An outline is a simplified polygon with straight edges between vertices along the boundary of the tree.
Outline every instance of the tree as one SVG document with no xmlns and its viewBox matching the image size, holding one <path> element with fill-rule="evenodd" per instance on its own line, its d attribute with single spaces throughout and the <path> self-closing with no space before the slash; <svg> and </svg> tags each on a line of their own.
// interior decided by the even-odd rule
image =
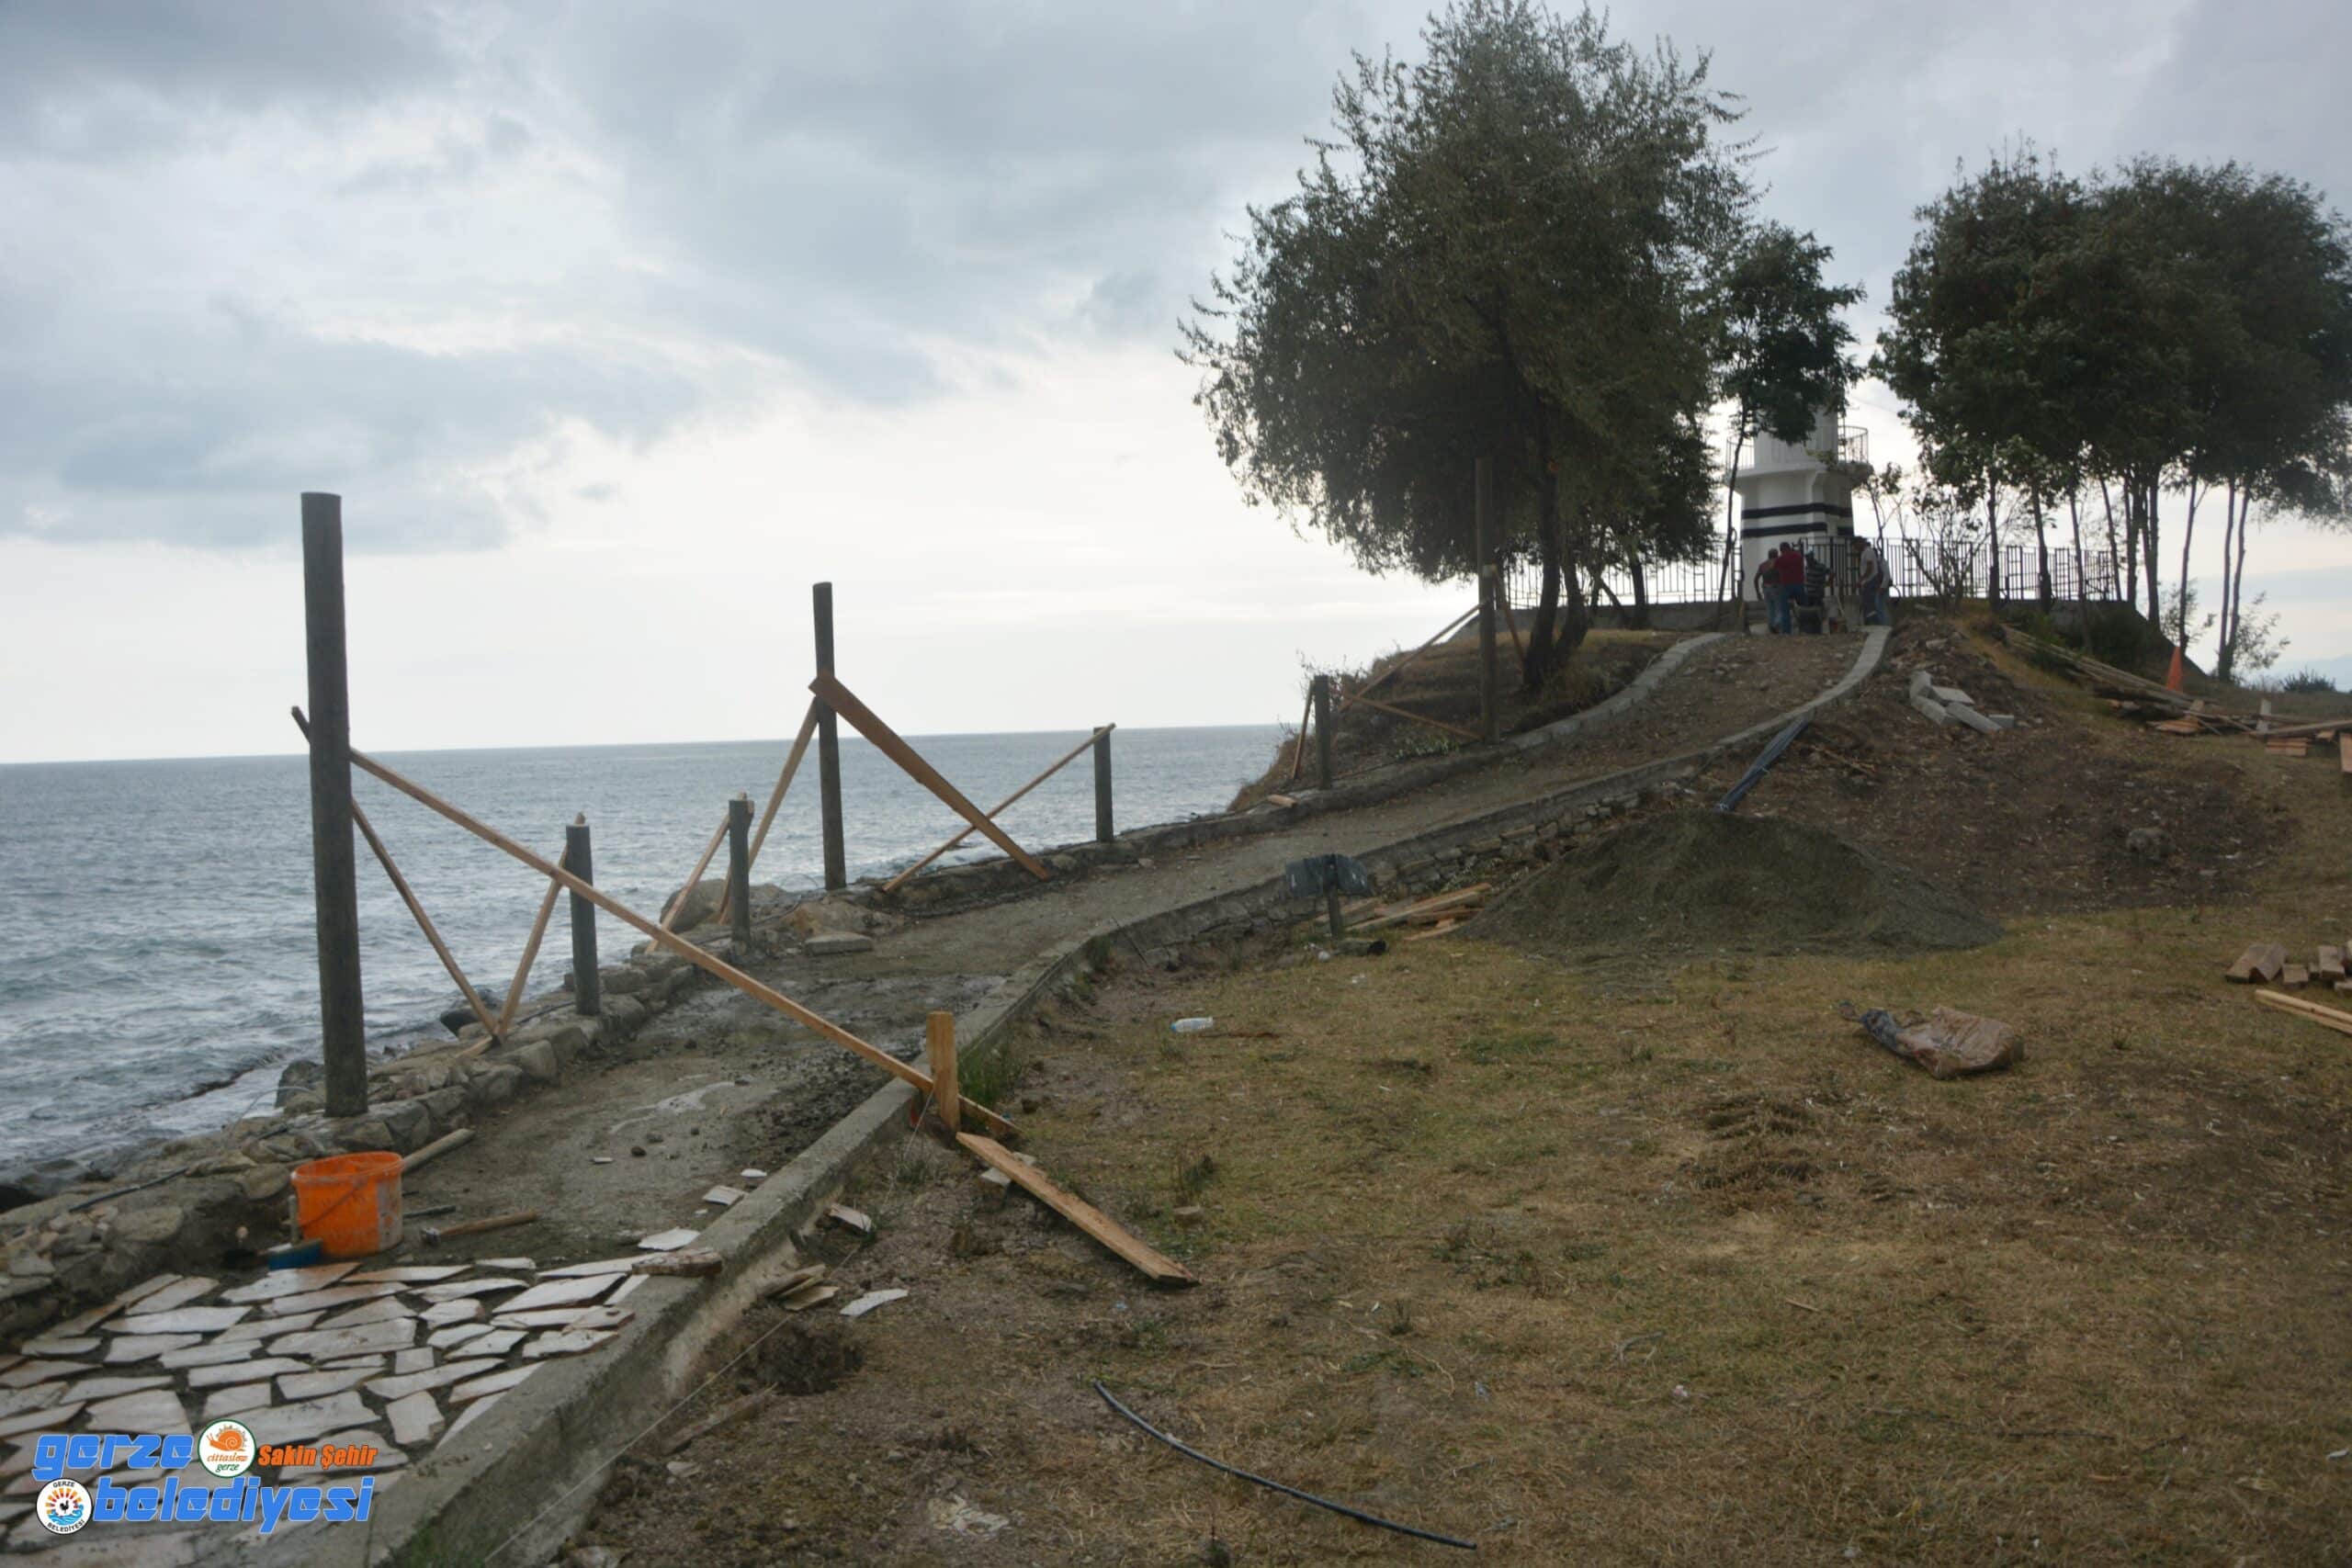
<svg viewBox="0 0 2352 1568">
<path fill-rule="evenodd" d="M 1471 570 L 1470 476 L 1476 457 L 1491 457 L 1507 535 L 1530 546 L 1543 566 L 1543 591 L 1522 673 L 1533 687 L 1584 635 L 1584 578 L 1608 559 L 1687 547 L 1692 446 L 1713 389 L 1716 287 L 1751 203 L 1742 150 L 1716 134 L 1737 117 L 1729 101 L 1663 42 L 1645 54 L 1615 39 L 1589 9 L 1564 22 L 1525 0 L 1464 0 L 1430 20 L 1419 64 L 1358 57 L 1335 91 L 1335 128 L 1289 199 L 1250 214 L 1241 254 L 1184 330 L 1183 358 L 1203 373 L 1198 400 L 1248 500 L 1272 504 L 1349 547 L 1369 570 L 1406 569 L 1433 580 Z"/>
<path fill-rule="evenodd" d="M 1799 445 L 1812 434 L 1820 410 L 1839 406 L 1860 368 L 1849 354 L 1854 336 L 1838 313 L 1865 298 L 1861 287 L 1826 284 L 1823 272 L 1833 252 L 1809 232 L 1801 235 L 1774 221 L 1757 226 L 1726 271 L 1721 305 L 1724 336 L 1717 353 L 1723 367 L 1721 394 L 1732 404 L 1733 444 L 1725 478 L 1725 584 L 1736 543 L 1731 513 L 1741 451 L 1751 430 L 1759 430 L 1784 443 Z"/>
</svg>

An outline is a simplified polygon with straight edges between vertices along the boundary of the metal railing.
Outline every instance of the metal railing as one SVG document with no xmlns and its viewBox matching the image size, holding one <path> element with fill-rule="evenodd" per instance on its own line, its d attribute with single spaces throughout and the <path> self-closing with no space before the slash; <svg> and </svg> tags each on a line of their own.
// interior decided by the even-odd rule
<svg viewBox="0 0 2352 1568">
<path fill-rule="evenodd" d="M 1955 546 L 1938 540 L 1896 536 L 1886 538 L 1882 547 L 1894 598 L 1905 600 L 1991 598 L 1993 555 L 1980 544 Z M 1654 605 L 1717 602 L 1724 595 L 1723 562 L 1720 557 L 1707 560 L 1653 563 L 1644 569 L 1641 600 Z M 2079 589 L 2073 550 L 2052 549 L 2047 596 L 2052 602 L 2113 601 L 2121 597 L 2117 560 L 2108 550 L 2084 552 Z M 1999 550 L 1999 597 L 2006 602 L 2033 602 L 2044 597 L 2036 550 L 2030 545 L 2007 544 Z M 1832 571 L 1832 598 L 1849 604 L 1859 584 L 1860 537 L 1815 537 L 1800 541 Z M 1540 601 L 1541 567 L 1533 558 L 1514 557 L 1506 560 L 1501 582 L 1510 604 L 1532 609 Z M 1611 599 L 1629 608 L 1636 603 L 1633 572 L 1625 568 L 1610 568 L 1601 574 L 1603 605 Z M 1730 591 L 1754 598 L 1753 587 L 1735 580 Z"/>
</svg>

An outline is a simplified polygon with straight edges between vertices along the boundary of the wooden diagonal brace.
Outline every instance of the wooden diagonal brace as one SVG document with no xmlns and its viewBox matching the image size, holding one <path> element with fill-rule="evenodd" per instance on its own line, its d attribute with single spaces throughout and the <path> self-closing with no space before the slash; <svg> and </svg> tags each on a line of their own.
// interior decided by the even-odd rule
<svg viewBox="0 0 2352 1568">
<path fill-rule="evenodd" d="M 1049 872 L 950 784 L 833 676 L 820 673 L 810 682 L 809 690 L 917 782 L 924 785 L 1034 876 L 1041 880 L 1048 879 Z"/>
</svg>

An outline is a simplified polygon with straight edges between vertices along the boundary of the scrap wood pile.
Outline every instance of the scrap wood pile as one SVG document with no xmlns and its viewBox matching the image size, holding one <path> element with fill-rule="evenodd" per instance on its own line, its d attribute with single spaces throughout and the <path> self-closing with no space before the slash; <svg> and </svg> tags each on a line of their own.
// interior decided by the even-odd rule
<svg viewBox="0 0 2352 1568">
<path fill-rule="evenodd" d="M 2239 983 L 2282 986 L 2301 989 L 2315 982 L 2332 987 L 2340 993 L 2352 994 L 2352 981 L 2346 981 L 2346 951 L 2352 951 L 2352 938 L 2342 944 L 2319 944 L 2313 951 L 2313 961 L 2308 964 L 2292 960 L 2288 948 L 2280 942 L 2259 941 L 2250 943 L 2237 961 L 2226 972 L 2226 979 Z"/>
<path fill-rule="evenodd" d="M 2098 694 L 2107 698 L 2119 716 L 2142 720 L 2158 733 L 2187 736 L 2208 734 L 2242 735 L 2260 740 L 2275 755 L 2307 756 L 2311 740 L 2341 743 L 2347 773 L 2352 773 L 2352 716 L 2288 725 L 2277 724 L 2265 699 L 2253 713 L 2226 708 L 2006 625 L 2000 628 L 2004 639 L 2033 660 L 2064 665 Z"/>
<path fill-rule="evenodd" d="M 1424 928 L 1402 939 L 1408 942 L 1423 941 L 1448 932 L 1483 909 L 1493 886 L 1490 882 L 1480 882 L 1465 887 L 1422 898 L 1394 901 L 1368 898 L 1342 908 L 1341 915 L 1351 933 L 1366 933 L 1407 925 Z"/>
</svg>

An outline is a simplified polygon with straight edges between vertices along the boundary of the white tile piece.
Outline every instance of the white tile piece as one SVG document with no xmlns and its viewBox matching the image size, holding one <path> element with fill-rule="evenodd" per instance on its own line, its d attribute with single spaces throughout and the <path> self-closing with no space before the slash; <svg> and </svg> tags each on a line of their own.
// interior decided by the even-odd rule
<svg viewBox="0 0 2352 1568">
<path fill-rule="evenodd" d="M 273 1271 L 254 1281 L 221 1292 L 220 1300 L 232 1303 L 250 1303 L 317 1292 L 334 1285 L 360 1266 L 357 1261 L 345 1261 Z"/>
<path fill-rule="evenodd" d="M 420 1391 L 391 1402 L 386 1408 L 385 1414 L 390 1423 L 393 1441 L 404 1447 L 414 1447 L 429 1441 L 442 1431 L 447 1422 L 430 1393 Z"/>
<path fill-rule="evenodd" d="M 226 1343 L 211 1341 L 164 1353 L 159 1359 L 159 1365 L 165 1370 L 180 1370 L 222 1364 L 250 1358 L 258 1353 L 260 1347 L 250 1340 Z"/>
<path fill-rule="evenodd" d="M 65 1396 L 69 1384 L 62 1379 L 22 1389 L 0 1389 L 0 1418 L 47 1408 L 62 1401 Z"/>
<path fill-rule="evenodd" d="M 387 1362 L 387 1355 L 378 1353 L 325 1361 L 321 1364 L 320 1371 L 345 1371 L 361 1368 L 376 1371 L 383 1371 Z M 402 1351 L 397 1353 L 404 1355 L 410 1352 Z"/>
<path fill-rule="evenodd" d="M 659 1232 L 640 1238 L 637 1244 L 639 1249 L 650 1251 L 675 1251 L 691 1244 L 700 1236 L 698 1231 L 680 1227 Z"/>
<path fill-rule="evenodd" d="M 279 1314 L 339 1307 L 398 1292 L 402 1288 L 395 1284 L 338 1285 L 322 1291 L 274 1299 L 265 1304 L 270 1313 Z"/>
<path fill-rule="evenodd" d="M 908 1297 L 910 1292 L 903 1289 L 872 1291 L 861 1296 L 841 1310 L 841 1315 L 853 1319 L 861 1317 L 881 1306 Z"/>
<path fill-rule="evenodd" d="M 477 1259 L 476 1267 L 510 1270 L 530 1271 L 536 1269 L 534 1259 L 517 1257 Z"/>
<path fill-rule="evenodd" d="M 763 1169 L 748 1168 L 739 1172 L 739 1179 L 748 1182 L 756 1183 L 765 1180 L 769 1173 Z"/>
<path fill-rule="evenodd" d="M 319 1329 L 329 1329 L 372 1322 L 389 1321 L 414 1314 L 414 1310 L 395 1296 L 389 1295 L 326 1314 L 316 1325 Z"/>
<path fill-rule="evenodd" d="M 467 1356 L 503 1356 L 523 1341 L 527 1331 L 514 1328 L 501 1329 L 493 1327 L 493 1331 L 469 1344 L 465 1348 Z"/>
<path fill-rule="evenodd" d="M 594 1301 L 612 1288 L 618 1276 L 607 1274 L 583 1278 L 553 1280 L 539 1283 L 501 1305 L 501 1312 L 519 1313 L 546 1308 L 583 1303 Z"/>
<path fill-rule="evenodd" d="M 455 1360 L 426 1371 L 373 1380 L 367 1386 L 367 1392 L 375 1397 L 389 1401 L 405 1397 L 410 1394 L 482 1376 L 498 1371 L 500 1363 L 494 1359 L 482 1358 Z"/>
<path fill-rule="evenodd" d="M 257 1356 L 240 1363 L 226 1363 L 187 1371 L 186 1380 L 191 1390 L 218 1387 L 268 1378 L 282 1372 L 297 1372 L 310 1370 L 306 1361 L 290 1358 Z"/>
<path fill-rule="evenodd" d="M 379 1375 L 375 1368 L 361 1368 L 338 1371 L 323 1371 L 282 1375 L 276 1380 L 279 1396 L 289 1401 L 311 1400 L 357 1388 Z"/>
<path fill-rule="evenodd" d="M 750 1196 L 749 1191 L 724 1184 L 712 1187 L 703 1196 L 701 1201 L 723 1208 L 729 1207 Z"/>
<path fill-rule="evenodd" d="M 119 1335 L 110 1341 L 104 1361 L 108 1366 L 126 1365 L 156 1359 L 165 1352 L 188 1348 L 202 1343 L 204 1336 L 189 1332 L 186 1334 Z"/>
<path fill-rule="evenodd" d="M 473 1400 L 458 1414 L 441 1438 L 441 1444 L 447 1445 L 469 1425 L 499 1402 L 500 1395 L 492 1394 Z"/>
<path fill-rule="evenodd" d="M 608 1304 L 617 1304 L 647 1283 L 651 1276 L 638 1274 L 625 1280 L 610 1297 Z"/>
<path fill-rule="evenodd" d="M 141 1310 L 125 1316 L 109 1325 L 109 1332 L 130 1335 L 204 1334 L 225 1329 L 253 1315 L 252 1306 L 232 1305 L 228 1306 L 180 1307 L 167 1312 L 151 1313 Z"/>
<path fill-rule="evenodd" d="M 391 1371 L 395 1374 L 407 1374 L 432 1369 L 437 1363 L 435 1350 L 428 1347 L 419 1347 L 399 1351 L 392 1360 Z"/>
<path fill-rule="evenodd" d="M 194 1302 L 213 1291 L 218 1281 L 208 1278 L 173 1277 L 163 1288 L 124 1302 L 125 1308 L 135 1306 L 140 1314 L 162 1313 Z"/>
<path fill-rule="evenodd" d="M 449 1279 L 467 1270 L 469 1264 L 431 1266 L 399 1266 L 370 1270 L 352 1275 L 345 1283 L 356 1285 L 376 1283 L 424 1284 Z"/>
<path fill-rule="evenodd" d="M 526 1359 L 575 1354 L 591 1350 L 614 1337 L 612 1332 L 577 1331 L 560 1331 L 536 1335 L 523 1348 L 521 1353 Z"/>
<path fill-rule="evenodd" d="M 28 1358 L 43 1358 L 59 1359 L 77 1357 L 96 1349 L 102 1341 L 96 1336 L 52 1336 L 25 1341 L 21 1348 Z"/>
<path fill-rule="evenodd" d="M 466 1404 L 480 1398 L 507 1392 L 520 1383 L 538 1369 L 534 1364 L 505 1370 L 459 1384 L 448 1392 L 447 1397 L 452 1405 Z"/>
<path fill-rule="evenodd" d="M 312 1442 L 330 1432 L 358 1427 L 375 1418 L 357 1392 L 346 1392 L 297 1404 L 275 1405 L 239 1416 L 261 1444 L 285 1444 Z"/>
<path fill-rule="evenodd" d="M 517 1314 L 498 1314 L 491 1321 L 497 1327 L 538 1330 L 601 1329 L 617 1328 L 634 1317 L 630 1310 L 609 1306 L 589 1306 L 542 1310 Z"/>
<path fill-rule="evenodd" d="M 538 1277 L 541 1280 L 587 1277 L 605 1274 L 626 1273 L 635 1269 L 642 1259 L 632 1257 L 601 1259 L 541 1270 Z"/>
<path fill-rule="evenodd" d="M 167 1387 L 174 1382 L 170 1376 L 150 1373 L 136 1375 L 95 1376 L 78 1380 L 61 1391 L 61 1399 L 104 1400 L 153 1389 Z"/>
<path fill-rule="evenodd" d="M 96 1362 L 60 1359 L 36 1359 L 22 1362 L 0 1376 L 0 1387 L 19 1389 L 61 1379 L 76 1372 L 95 1370 Z"/>
<path fill-rule="evenodd" d="M 428 1337 L 427 1346 L 436 1350 L 448 1350 L 491 1332 L 492 1324 L 476 1322 L 451 1325 L 437 1330 Z"/>
<path fill-rule="evenodd" d="M 452 1281 L 424 1287 L 415 1293 L 423 1299 L 436 1304 L 449 1301 L 498 1293 L 521 1288 L 524 1282 L 512 1278 L 500 1277 Z"/>
<path fill-rule="evenodd" d="M 215 1391 L 207 1396 L 202 1411 L 202 1419 L 207 1423 L 269 1405 L 274 1401 L 273 1383 L 269 1379 L 234 1385 Z"/>
<path fill-rule="evenodd" d="M 0 1417 L 0 1438 L 13 1438 L 20 1434 L 63 1430 L 83 1407 L 79 1401 L 68 1404 L 57 1404 Z"/>
<path fill-rule="evenodd" d="M 92 1404 L 83 1414 L 83 1427 L 88 1431 L 140 1434 L 185 1435 L 192 1429 L 177 1395 L 163 1388 L 127 1394 Z"/>
<path fill-rule="evenodd" d="M 416 1318 L 406 1317 L 336 1328 L 312 1329 L 269 1342 L 271 1355 L 296 1355 L 325 1359 L 406 1348 L 414 1343 L 419 1327 Z"/>
<path fill-rule="evenodd" d="M 483 1316 L 485 1308 L 481 1301 L 474 1299 L 462 1299 L 433 1304 L 419 1314 L 419 1320 L 429 1326 L 441 1327 L 469 1323 Z"/>
<path fill-rule="evenodd" d="M 279 1316 L 266 1315 L 238 1325 L 213 1337 L 213 1344 L 248 1343 L 278 1335 L 295 1332 L 316 1325 L 325 1314 L 322 1309 Z"/>
</svg>

